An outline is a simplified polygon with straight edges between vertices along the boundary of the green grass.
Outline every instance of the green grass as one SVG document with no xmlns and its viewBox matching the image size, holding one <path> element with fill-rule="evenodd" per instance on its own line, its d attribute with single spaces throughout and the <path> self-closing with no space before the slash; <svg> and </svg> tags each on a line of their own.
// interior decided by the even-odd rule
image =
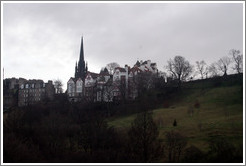
<svg viewBox="0 0 246 166">
<path fill-rule="evenodd" d="M 165 142 L 165 136 L 166 132 L 173 130 L 179 132 L 183 135 L 187 137 L 188 145 L 194 145 L 204 151 L 208 151 L 208 143 L 207 141 L 211 136 L 222 135 L 226 137 L 232 141 L 236 146 L 242 146 L 243 140 L 243 105 L 242 90 L 241 86 L 232 86 L 228 87 L 221 87 L 208 89 L 204 90 L 200 89 L 190 90 L 185 91 L 177 100 L 177 102 L 172 105 L 168 108 L 161 108 L 153 110 L 153 117 L 155 121 L 159 128 L 160 133 L 159 136 Z M 128 129 L 136 116 L 135 114 L 129 116 L 123 117 L 113 118 L 108 121 L 109 125 L 114 127 L 117 129 Z M 188 113 L 188 108 L 194 106 L 195 101 L 199 101 L 200 105 L 200 108 L 193 108 L 194 112 L 192 116 Z M 175 128 L 173 125 L 174 118 L 177 120 L 177 125 Z M 201 130 L 199 127 L 200 124 Z"/>
</svg>

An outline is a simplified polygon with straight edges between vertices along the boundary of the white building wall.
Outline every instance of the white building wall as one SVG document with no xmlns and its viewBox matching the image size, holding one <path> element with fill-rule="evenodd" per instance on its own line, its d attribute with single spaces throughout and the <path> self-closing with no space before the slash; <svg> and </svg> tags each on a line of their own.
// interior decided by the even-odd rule
<svg viewBox="0 0 246 166">
<path fill-rule="evenodd" d="M 79 78 L 76 82 L 76 92 L 78 93 L 82 93 L 83 83 L 83 81 Z"/>
<path fill-rule="evenodd" d="M 96 83 L 96 79 L 93 79 L 90 74 L 88 74 L 85 79 L 85 87 L 89 87 L 95 84 Z"/>
<path fill-rule="evenodd" d="M 120 72 L 120 70 L 118 69 L 116 69 L 113 75 L 113 82 L 120 80 L 121 80 L 121 76 L 123 76 L 127 77 L 127 73 L 125 72 Z"/>
<path fill-rule="evenodd" d="M 70 79 L 67 84 L 67 90 L 68 96 L 73 97 L 71 96 L 75 96 L 75 84 L 73 80 L 71 79 Z"/>
</svg>

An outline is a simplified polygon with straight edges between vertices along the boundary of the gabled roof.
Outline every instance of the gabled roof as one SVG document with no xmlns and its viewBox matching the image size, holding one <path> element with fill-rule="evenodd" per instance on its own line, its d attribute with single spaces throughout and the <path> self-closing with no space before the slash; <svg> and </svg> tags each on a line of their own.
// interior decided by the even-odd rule
<svg viewBox="0 0 246 166">
<path fill-rule="evenodd" d="M 141 71 L 138 67 L 134 67 L 129 70 L 132 71 L 134 73 L 136 71 L 140 71 L 141 73 Z"/>
<path fill-rule="evenodd" d="M 99 74 L 91 72 L 88 71 L 86 77 L 89 75 L 94 79 L 96 79 L 99 75 Z"/>
<path fill-rule="evenodd" d="M 151 63 L 151 66 L 156 66 L 156 63 Z"/>
<path fill-rule="evenodd" d="M 139 67 L 140 66 L 140 62 L 138 60 L 135 65 Z"/>
<path fill-rule="evenodd" d="M 145 61 L 140 65 L 148 64 L 147 63 L 149 62 Z"/>
<path fill-rule="evenodd" d="M 126 72 L 125 68 L 120 67 L 116 67 L 115 70 L 117 70 L 117 69 L 121 72 Z"/>
<path fill-rule="evenodd" d="M 102 76 L 110 76 L 109 72 L 108 71 L 106 67 L 105 69 L 100 71 L 99 75 Z"/>
<path fill-rule="evenodd" d="M 77 81 L 77 80 L 81 79 L 83 81 L 80 77 L 77 78 L 71 77 L 70 78 L 68 81 L 69 81 L 71 78 L 73 82 L 76 83 Z"/>
<path fill-rule="evenodd" d="M 71 80 L 75 83 L 77 79 L 73 77 L 69 77 L 71 78 L 67 81 L 69 82 Z"/>
</svg>

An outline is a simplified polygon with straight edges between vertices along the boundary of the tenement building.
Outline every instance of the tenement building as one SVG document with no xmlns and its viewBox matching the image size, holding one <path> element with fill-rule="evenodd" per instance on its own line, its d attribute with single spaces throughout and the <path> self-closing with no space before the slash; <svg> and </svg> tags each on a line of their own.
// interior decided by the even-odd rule
<svg viewBox="0 0 246 166">
<path fill-rule="evenodd" d="M 27 80 L 23 78 L 18 78 L 20 79 L 14 78 L 8 78 L 3 80 L 3 103 L 4 109 L 7 109 L 11 107 L 18 106 L 24 106 L 34 104 L 40 102 L 53 100 L 55 91 L 52 81 L 48 81 L 46 84 L 43 80 L 34 80 L 36 79 L 31 80 Z"/>
<path fill-rule="evenodd" d="M 8 78 L 3 80 L 3 109 L 6 110 L 12 107 L 18 106 L 18 95 L 19 85 L 24 83 L 27 80 L 23 78 L 19 78 L 19 79 L 12 77 L 14 78 Z"/>
<path fill-rule="evenodd" d="M 43 80 L 29 80 L 20 85 L 18 96 L 18 105 L 20 106 L 24 106 L 34 104 L 43 101 L 49 101 L 53 100 L 55 92 L 55 89 L 53 84 L 51 80 L 46 83 L 45 84 Z"/>
</svg>

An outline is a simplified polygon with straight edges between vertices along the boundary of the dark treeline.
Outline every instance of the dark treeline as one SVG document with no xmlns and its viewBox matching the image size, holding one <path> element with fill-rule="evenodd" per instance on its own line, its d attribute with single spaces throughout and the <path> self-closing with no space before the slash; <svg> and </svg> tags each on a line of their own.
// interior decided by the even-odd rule
<svg viewBox="0 0 246 166">
<path fill-rule="evenodd" d="M 163 80 L 156 80 L 154 89 L 144 91 L 140 97 L 134 101 L 130 101 L 107 103 L 72 103 L 68 102 L 66 95 L 58 95 L 53 102 L 41 103 L 20 108 L 16 107 L 4 114 L 3 129 L 3 163 L 28 163 L 32 162 L 49 163 L 119 163 L 139 162 L 141 163 L 148 162 L 242 162 L 243 157 L 240 153 L 227 138 L 221 136 L 208 140 L 209 150 L 206 154 L 200 149 L 194 146 L 187 147 L 187 139 L 179 133 L 174 131 L 166 132 L 166 140 L 160 140 L 158 127 L 153 119 L 151 110 L 159 107 L 163 104 L 168 107 L 172 98 L 183 92 L 179 86 L 174 83 L 163 83 Z M 138 113 L 130 128 L 120 130 L 107 125 L 108 118 L 112 117 L 130 115 L 128 114 Z M 236 78 L 228 79 L 224 77 L 216 78 L 212 78 L 215 80 L 203 80 L 205 85 L 209 85 L 210 87 L 225 86 L 242 82 L 242 76 L 231 76 Z M 188 82 L 187 85 L 181 86 L 181 88 L 189 87 Z M 195 84 L 193 81 L 189 84 Z M 232 79 L 234 82 L 230 83 Z"/>
</svg>

